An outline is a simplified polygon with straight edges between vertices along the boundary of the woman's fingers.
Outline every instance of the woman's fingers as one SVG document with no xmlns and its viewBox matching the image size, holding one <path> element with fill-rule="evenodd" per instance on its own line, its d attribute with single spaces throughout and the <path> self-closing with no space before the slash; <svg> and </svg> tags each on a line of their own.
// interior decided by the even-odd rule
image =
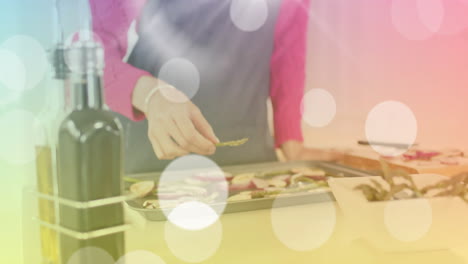
<svg viewBox="0 0 468 264">
<path fill-rule="evenodd" d="M 148 134 L 151 139 L 156 155 L 161 159 L 170 159 L 187 154 L 191 152 L 203 155 L 210 155 L 214 153 L 216 149 L 215 145 L 218 141 L 211 126 L 203 116 L 199 109 L 191 101 L 175 103 L 169 100 L 159 90 L 154 93 L 150 93 L 151 90 L 146 92 L 145 101 L 141 104 L 145 110 L 145 114 L 148 120 L 149 126 L 149 130 Z M 173 87 L 166 87 L 167 91 L 178 92 L 184 94 Z"/>
<path fill-rule="evenodd" d="M 179 117 L 175 119 L 177 126 L 184 137 L 191 145 L 191 151 L 198 154 L 205 155 L 213 155 L 216 149 L 215 144 L 211 142 L 200 134 L 193 124 L 191 119 L 183 116 L 179 116 Z"/>
<path fill-rule="evenodd" d="M 196 106 L 192 106 L 195 108 L 192 111 L 192 120 L 195 127 L 200 133 L 203 136 L 214 144 L 215 144 L 219 143 L 219 139 L 216 136 L 211 126 L 207 120 L 205 118 L 200 110 Z"/>
<path fill-rule="evenodd" d="M 164 153 L 158 143 L 156 138 L 151 135 L 151 131 L 148 136 L 152 145 L 154 151 L 158 159 L 162 160 L 164 157 Z"/>
<path fill-rule="evenodd" d="M 150 138 L 154 149 L 156 154 L 160 160 L 168 160 L 173 159 L 177 157 L 187 155 L 188 151 L 184 150 L 173 141 L 168 131 L 166 126 L 161 125 L 159 128 L 151 129 L 151 133 Z"/>
<path fill-rule="evenodd" d="M 183 135 L 180 129 L 177 125 L 176 120 L 172 120 L 166 124 L 167 131 L 169 131 L 169 134 L 178 146 L 188 153 L 209 154 L 211 154 L 208 152 L 200 152 L 200 149 L 192 142 Z"/>
</svg>

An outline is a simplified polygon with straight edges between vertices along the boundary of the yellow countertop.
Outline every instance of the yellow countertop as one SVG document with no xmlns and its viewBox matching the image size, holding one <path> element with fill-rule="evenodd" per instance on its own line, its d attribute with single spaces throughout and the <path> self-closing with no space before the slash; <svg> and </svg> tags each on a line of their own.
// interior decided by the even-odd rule
<svg viewBox="0 0 468 264">
<path fill-rule="evenodd" d="M 150 251 L 162 258 L 167 263 L 193 263 L 197 261 L 201 263 L 267 263 L 271 264 L 276 263 L 325 263 L 329 264 L 354 263 L 365 264 L 384 263 L 413 264 L 417 263 L 434 264 L 445 263 L 456 264 L 468 263 L 468 244 L 456 249 L 431 251 L 394 253 L 380 251 L 374 248 L 357 234 L 347 223 L 336 203 L 331 203 L 312 204 L 283 208 L 222 215 L 217 223 L 202 231 L 188 231 L 177 228 L 169 222 L 145 222 L 143 226 L 136 227 L 126 232 L 127 252 L 142 250 Z"/>
</svg>

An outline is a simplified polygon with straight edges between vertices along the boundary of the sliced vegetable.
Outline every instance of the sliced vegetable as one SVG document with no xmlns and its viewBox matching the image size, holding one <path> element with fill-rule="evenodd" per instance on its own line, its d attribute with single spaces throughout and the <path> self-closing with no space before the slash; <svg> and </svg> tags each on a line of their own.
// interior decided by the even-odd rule
<svg viewBox="0 0 468 264">
<path fill-rule="evenodd" d="M 278 180 L 284 181 L 288 184 L 289 184 L 291 179 L 291 175 L 287 174 L 285 175 L 280 175 L 273 177 L 273 179 Z"/>
<path fill-rule="evenodd" d="M 243 174 L 239 174 L 235 176 L 234 177 L 231 182 L 231 184 L 229 190 L 232 191 L 241 191 L 251 189 L 256 187 L 253 183 L 253 179 L 255 178 L 255 174 L 253 173 L 245 173 Z"/>
<path fill-rule="evenodd" d="M 441 154 L 440 152 L 430 151 L 412 150 L 413 151 L 408 151 L 408 152 L 402 155 L 404 159 L 404 160 L 408 161 L 419 160 L 431 160 L 432 158 L 437 156 Z"/>
<path fill-rule="evenodd" d="M 241 174 L 235 175 L 233 179 L 232 178 L 232 183 L 235 184 L 243 184 L 247 183 L 251 181 L 255 178 L 255 173 L 245 173 Z"/>
<path fill-rule="evenodd" d="M 141 180 L 129 177 L 125 177 L 122 179 L 126 182 L 131 183 L 137 183 L 143 181 Z"/>
<path fill-rule="evenodd" d="M 251 192 L 249 192 L 247 193 L 243 192 L 232 196 L 227 199 L 228 202 L 233 201 L 241 201 L 248 200 L 252 199 Z"/>
<path fill-rule="evenodd" d="M 229 191 L 231 192 L 234 192 L 243 191 L 255 188 L 255 186 L 252 181 L 248 182 L 235 184 L 231 184 L 229 187 Z"/>
<path fill-rule="evenodd" d="M 301 174 L 304 176 L 309 176 L 307 177 L 314 176 L 326 176 L 326 172 L 320 169 L 304 167 L 298 167 L 300 168 L 295 168 L 291 169 L 292 173 L 295 174 Z"/>
<path fill-rule="evenodd" d="M 287 186 L 288 185 L 287 182 L 281 179 L 279 179 L 273 178 L 268 181 L 268 185 L 274 187 L 282 188 Z"/>
<path fill-rule="evenodd" d="M 148 209 L 158 209 L 159 207 L 159 201 L 157 200 L 148 200 L 143 203 L 143 208 Z"/>
<path fill-rule="evenodd" d="M 280 190 L 272 191 L 260 190 L 256 190 L 258 191 L 253 191 L 251 195 L 252 197 L 252 199 L 258 199 L 268 197 L 279 195 L 281 192 Z"/>
<path fill-rule="evenodd" d="M 155 187 L 155 183 L 152 181 L 142 181 L 144 182 L 139 182 L 135 183 L 130 186 L 130 192 L 135 195 L 139 198 L 141 198 L 145 197 L 153 191 Z"/>
<path fill-rule="evenodd" d="M 252 178 L 252 183 L 253 183 L 256 189 L 263 189 L 268 187 L 269 185 L 270 187 L 270 182 L 264 179 L 258 178 L 254 178 L 253 180 Z"/>
</svg>

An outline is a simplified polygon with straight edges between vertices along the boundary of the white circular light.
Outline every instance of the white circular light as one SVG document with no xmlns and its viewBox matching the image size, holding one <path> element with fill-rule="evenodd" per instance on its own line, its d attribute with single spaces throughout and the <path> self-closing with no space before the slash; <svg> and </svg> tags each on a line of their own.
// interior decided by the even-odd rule
<svg viewBox="0 0 468 264">
<path fill-rule="evenodd" d="M 417 0 L 418 14 L 421 21 L 426 27 L 428 29 L 433 33 L 438 32 L 442 24 L 444 17 L 445 12 L 444 11 L 444 5 L 442 0 Z"/>
<path fill-rule="evenodd" d="M 0 158 L 6 161 L 16 164 L 23 164 L 31 162 L 35 159 L 37 154 L 35 149 L 35 145 L 39 138 L 45 138 L 45 129 L 42 123 L 30 112 L 23 110 L 14 110 L 0 115 L 0 145 L 2 146 L 0 149 Z"/>
<path fill-rule="evenodd" d="M 158 256 L 153 253 L 148 251 L 144 251 L 140 250 L 141 251 L 134 251 L 126 254 L 119 259 L 116 263 L 117 264 L 165 264 L 165 262 Z"/>
<path fill-rule="evenodd" d="M 232 0 L 230 10 L 230 15 L 233 22 L 240 30 L 248 32 L 252 32 L 257 30 L 261 28 L 265 23 L 268 17 L 268 3 L 264 0 Z"/>
<path fill-rule="evenodd" d="M 443 5 L 440 0 L 393 0 L 391 10 L 392 18 L 392 22 L 398 32 L 410 40 L 425 40 L 432 36 L 440 27 L 443 20 L 444 12 Z"/>
<path fill-rule="evenodd" d="M 203 156 L 195 155 L 188 155 L 179 158 L 170 163 L 165 169 L 161 175 L 158 185 L 158 194 L 159 204 L 169 221 L 182 228 L 193 230 L 196 229 L 202 229 L 216 221 L 223 212 L 225 208 L 229 191 L 229 186 L 224 173 L 215 162 Z"/>
<path fill-rule="evenodd" d="M 25 73 L 26 77 L 24 89 L 26 90 L 35 88 L 47 75 L 47 73 L 50 69 L 50 66 L 46 52 L 42 45 L 35 39 L 31 37 L 27 36 L 19 35 L 8 39 L 2 44 L 2 48 L 10 50 L 16 54 L 20 58 L 23 63 L 26 72 Z"/>
<path fill-rule="evenodd" d="M 396 239 L 403 242 L 413 242 L 419 240 L 425 236 L 430 229 L 432 224 L 432 207 L 426 199 L 412 199 L 410 200 L 389 202 L 386 206 L 384 212 L 384 221 L 388 232 Z"/>
<path fill-rule="evenodd" d="M 411 109 L 403 103 L 395 101 L 386 101 L 375 106 L 370 112 L 367 117 L 365 128 L 366 135 L 368 140 L 371 144 L 372 148 L 379 153 L 385 156 L 397 156 L 403 154 L 415 142 L 417 135 L 417 120 Z M 406 145 L 409 147 L 407 148 L 395 149 L 383 148 L 376 143 L 396 143 Z"/>
<path fill-rule="evenodd" d="M 169 100 L 173 102 L 182 103 L 187 101 L 191 99 L 195 96 L 198 91 L 200 84 L 200 74 L 197 68 L 193 63 L 186 59 L 180 58 L 174 58 L 165 63 L 160 69 L 158 77 L 165 82 L 177 88 L 177 91 L 170 90 L 164 89 L 161 90 L 162 94 Z"/>
<path fill-rule="evenodd" d="M 271 213 L 271 219 L 274 232 L 276 236 L 284 245 L 293 250 L 298 251 L 308 251 L 320 248 L 330 239 L 335 229 L 336 223 L 336 209 L 334 204 L 330 202 L 320 203 L 315 203 L 312 201 L 308 206 L 302 206 L 288 207 L 286 202 L 282 199 L 275 199 Z"/>
<path fill-rule="evenodd" d="M 67 263 L 68 264 L 79 264 L 90 263 L 109 264 L 113 264 L 115 263 L 111 255 L 103 249 L 95 247 L 85 247 L 87 248 L 82 248 L 80 249 L 71 256 Z"/>
<path fill-rule="evenodd" d="M 13 93 L 19 94 L 25 90 L 26 84 L 26 68 L 23 62 L 19 56 L 15 53 L 11 51 L 6 49 L 0 48 L 0 82 L 8 89 Z"/>
<path fill-rule="evenodd" d="M 207 260 L 217 252 L 222 242 L 222 224 L 218 221 L 212 225 L 204 229 L 195 231 L 191 230 L 182 229 L 168 221 L 165 225 L 165 238 L 167 245 L 173 254 L 179 259 L 186 262 L 195 263 L 201 263 Z"/>
<path fill-rule="evenodd" d="M 192 202 L 186 202 L 178 206 L 172 210 L 168 217 L 169 221 L 170 221 L 179 227 L 189 230 L 198 230 L 203 229 L 211 225 L 218 220 L 219 217 L 215 211 L 209 206 L 203 203 L 194 201 Z"/>
<path fill-rule="evenodd" d="M 302 102 L 302 117 L 305 122 L 310 126 L 319 128 L 327 126 L 334 118 L 336 114 L 336 103 L 334 97 L 327 90 L 321 89 L 312 89 L 305 93 Z"/>
</svg>

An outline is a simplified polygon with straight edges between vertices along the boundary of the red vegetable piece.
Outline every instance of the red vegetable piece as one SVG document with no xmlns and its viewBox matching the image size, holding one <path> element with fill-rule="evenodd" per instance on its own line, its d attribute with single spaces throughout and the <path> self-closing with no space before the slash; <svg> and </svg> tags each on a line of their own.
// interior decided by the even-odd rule
<svg viewBox="0 0 468 264">
<path fill-rule="evenodd" d="M 249 190 L 255 188 L 255 186 L 252 181 L 244 183 L 231 184 L 229 187 L 229 191 L 231 192 L 235 192 Z"/>
</svg>

